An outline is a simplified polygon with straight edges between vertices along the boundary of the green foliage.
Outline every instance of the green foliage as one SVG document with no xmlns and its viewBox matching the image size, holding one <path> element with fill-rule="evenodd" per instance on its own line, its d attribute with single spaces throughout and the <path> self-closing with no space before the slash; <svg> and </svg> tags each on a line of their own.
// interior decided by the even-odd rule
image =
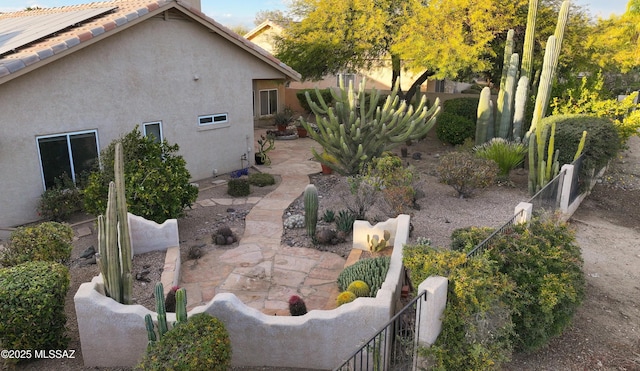
<svg viewBox="0 0 640 371">
<path fill-rule="evenodd" d="M 250 184 L 247 179 L 239 178 L 230 179 L 227 184 L 227 193 L 233 197 L 247 197 L 250 193 Z"/>
<path fill-rule="evenodd" d="M 356 215 L 348 210 L 340 210 L 335 218 L 336 228 L 340 231 L 348 233 L 352 233 L 353 225 L 356 219 Z"/>
<path fill-rule="evenodd" d="M 584 175 L 588 174 L 592 171 L 598 171 L 617 155 L 621 148 L 621 145 L 618 133 L 612 121 L 604 116 L 600 118 L 586 115 L 555 115 L 546 118 L 540 123 L 546 127 L 556 123 L 555 146 L 560 151 L 558 161 L 562 164 L 566 164 L 571 163 L 578 148 L 581 137 L 583 131 L 587 131 L 586 139 L 583 152 L 585 157 L 582 170 Z"/>
<path fill-rule="evenodd" d="M 314 92 L 314 89 L 304 89 L 296 92 L 296 96 L 301 106 L 307 114 L 312 112 L 309 102 L 306 96 L 308 92 L 310 100 L 316 104 L 320 106 L 320 101 L 318 97 Z M 333 106 L 334 98 L 329 88 L 325 89 L 320 89 L 319 92 L 322 99 L 328 106 Z"/>
<path fill-rule="evenodd" d="M 413 167 L 404 167 L 401 158 L 395 155 L 384 152 L 381 157 L 373 159 L 362 172 L 365 178 L 367 183 L 373 185 L 376 191 L 381 191 L 385 201 L 393 212 L 394 216 L 401 214 L 411 207 L 414 204 L 415 192 L 414 184 L 418 176 Z M 370 195 L 375 196 L 375 192 Z"/>
<path fill-rule="evenodd" d="M 614 99 L 605 99 L 603 96 L 603 87 L 604 81 L 600 73 L 593 78 L 585 77 L 584 76 L 579 87 L 567 89 L 562 96 L 554 98 L 552 105 L 554 115 L 563 114 L 580 114 L 612 119 L 623 146 L 627 142 L 630 137 L 634 135 L 638 135 L 638 129 L 640 129 L 640 104 L 633 103 L 638 95 L 638 91 L 629 95 L 621 101 Z"/>
<path fill-rule="evenodd" d="M 451 238 L 451 245 L 450 243 L 451 250 L 456 251 L 468 252 L 489 236 L 494 230 L 493 228 L 485 227 L 467 227 L 455 229 L 452 233 Z"/>
<path fill-rule="evenodd" d="M 533 219 L 528 227 L 524 225 L 513 226 L 513 232 L 502 235 L 496 240 L 491 242 L 491 247 L 485 251 L 488 258 L 497 262 L 500 272 L 506 274 L 516 283 L 518 295 L 513 298 L 512 305 L 514 312 L 513 319 L 517 336 L 514 341 L 518 348 L 529 350 L 539 348 L 548 342 L 551 337 L 559 335 L 568 325 L 584 297 L 585 281 L 582 269 L 582 259 L 579 246 L 575 242 L 575 235 L 566 224 L 550 220 Z"/>
<path fill-rule="evenodd" d="M 421 282 L 433 275 L 446 276 L 449 280 L 447 302 L 442 325 L 442 331 L 433 345 L 429 348 L 420 348 L 419 353 L 430 358 L 434 362 L 433 369 L 440 370 L 478 370 L 499 369 L 501 364 L 509 360 L 512 353 L 513 324 L 511 319 L 512 311 L 505 303 L 514 295 L 514 286 L 507 276 L 497 271 L 496 264 L 481 257 L 468 260 L 464 253 L 440 249 L 436 249 L 419 244 L 418 246 L 404 246 L 404 264 L 410 273 L 412 282 Z"/>
<path fill-rule="evenodd" d="M 248 180 L 250 184 L 255 186 L 262 187 L 275 184 L 275 179 L 273 175 L 266 173 L 251 173 L 253 174 L 249 174 Z"/>
<path fill-rule="evenodd" d="M 353 293 L 358 297 L 365 297 L 369 296 L 370 292 L 370 289 L 366 282 L 365 282 L 361 280 L 357 280 L 353 282 L 347 287 L 347 291 L 349 291 Z"/>
<path fill-rule="evenodd" d="M 384 233 L 382 238 L 376 234 L 372 235 L 367 234 L 367 241 L 368 247 L 370 252 L 375 253 L 379 252 L 383 250 L 388 247 L 390 237 L 390 233 L 388 230 L 384 230 Z"/>
<path fill-rule="evenodd" d="M 185 208 L 194 202 L 198 193 L 198 189 L 189 183 L 190 175 L 186 167 L 186 163 L 182 156 L 176 155 L 180 147 L 176 144 L 170 146 L 166 140 L 159 144 L 153 138 L 143 137 L 137 127 L 121 138 L 111 143 L 101 153 L 102 168 L 97 168 L 90 174 L 87 186 L 84 191 L 85 210 L 96 215 L 105 214 L 109 182 L 113 180 L 114 150 L 116 141 L 122 143 L 124 153 L 126 194 L 128 209 L 131 213 L 162 224 L 165 220 L 182 216 Z"/>
<path fill-rule="evenodd" d="M 38 212 L 42 217 L 46 219 L 60 222 L 65 220 L 71 215 L 83 209 L 83 201 L 82 192 L 73 182 L 68 175 L 64 174 L 61 178 L 56 178 L 54 182 L 54 186 L 46 190 L 42 195 L 38 205 Z"/>
<path fill-rule="evenodd" d="M 335 212 L 332 210 L 330 209 L 326 209 L 328 210 L 325 210 L 322 216 L 322 220 L 327 223 L 330 223 L 334 221 L 335 219 Z"/>
<path fill-rule="evenodd" d="M 381 257 L 361 259 L 352 265 L 345 268 L 339 275 L 337 279 L 338 286 L 341 291 L 346 291 L 351 283 L 358 280 L 364 281 L 370 287 L 370 296 L 375 297 L 379 289 L 382 285 L 386 277 L 389 267 L 390 261 L 390 257 L 386 256 Z"/>
<path fill-rule="evenodd" d="M 462 198 L 467 197 L 471 197 L 477 189 L 485 188 L 493 184 L 498 173 L 498 167 L 493 161 L 479 158 L 468 152 L 451 152 L 441 157 L 437 170 L 439 175 L 439 181 L 452 187 L 458 192 L 458 196 Z"/>
<path fill-rule="evenodd" d="M 188 321 L 178 324 L 161 339 L 149 347 L 141 362 L 135 368 L 142 370 L 212 370 L 220 371 L 227 370 L 230 365 L 232 353 L 229 335 L 224 325 L 220 320 L 205 313 L 200 313 L 190 317 Z"/>
<path fill-rule="evenodd" d="M 309 102 L 316 119 L 317 131 L 313 130 L 308 122 L 302 119 L 300 124 L 309 131 L 309 136 L 320 144 L 325 152 L 337 158 L 335 163 L 329 163 L 312 148 L 312 152 L 317 160 L 343 175 L 357 175 L 365 164 L 373 158 L 378 157 L 384 152 L 410 140 L 423 138 L 434 124 L 440 108 L 437 101 L 430 110 L 425 106 L 426 99 L 424 95 L 416 110 L 398 97 L 398 86 L 395 87 L 382 106 L 379 107 L 380 92 L 375 89 L 369 91 L 369 110 L 364 109 L 367 107 L 364 80 L 363 80 L 358 91 L 341 87 L 338 92 L 331 91 L 336 103 L 332 108 L 320 99 L 320 104 Z M 312 96 L 307 93 L 308 99 Z"/>
<path fill-rule="evenodd" d="M 437 119 L 436 133 L 439 140 L 452 145 L 459 145 L 464 143 L 465 139 L 470 138 L 474 139 L 475 133 L 475 123 L 467 118 L 457 115 L 445 112 L 442 112 Z"/>
<path fill-rule="evenodd" d="M 471 121 L 475 124 L 477 116 L 477 111 L 479 102 L 479 98 L 475 97 L 465 97 L 461 98 L 456 98 L 443 101 L 442 106 L 442 113 L 449 113 L 466 118 Z M 480 93 L 480 90 L 477 91 Z"/>
<path fill-rule="evenodd" d="M 257 141 L 259 147 L 257 153 L 256 151 L 256 156 L 258 156 L 263 164 L 268 166 L 271 164 L 271 160 L 267 153 L 275 148 L 275 138 L 273 134 L 269 134 L 265 136 L 264 133 Z"/>
<path fill-rule="evenodd" d="M 343 291 L 337 296 L 336 300 L 336 304 L 339 306 L 349 303 L 355 300 L 357 297 L 353 292 L 349 291 Z"/>
<path fill-rule="evenodd" d="M 157 282 L 155 288 L 154 293 L 156 306 L 157 320 L 157 337 L 151 314 L 145 314 L 145 325 L 148 337 L 148 345 L 150 346 L 154 345 L 157 339 L 162 339 L 169 330 L 168 324 L 166 318 L 166 300 L 164 296 L 164 288 L 162 282 Z M 187 311 L 186 307 L 187 303 L 186 292 L 185 288 L 180 288 L 174 291 L 175 299 L 175 307 L 176 321 L 174 325 L 188 321 L 187 320 Z"/>
<path fill-rule="evenodd" d="M 508 178 L 510 171 L 519 165 L 523 163 L 526 154 L 528 149 L 524 144 L 505 140 L 501 138 L 493 138 L 492 140 L 482 145 L 475 148 L 476 155 L 482 158 L 494 161 L 498 166 L 500 170 L 498 176 L 505 178 Z"/>
<path fill-rule="evenodd" d="M 34 226 L 20 227 L 11 233 L 9 244 L 0 254 L 0 264 L 5 267 L 13 266 L 32 261 L 46 261 L 62 263 L 66 263 L 70 257 L 72 248 L 73 232 L 72 228 L 67 225 L 56 222 L 45 222 Z"/>
<path fill-rule="evenodd" d="M 0 269 L 0 301 L 2 308 L 0 312 L 0 342 L 2 349 L 38 350 L 63 349 L 67 348 L 68 339 L 65 334 L 66 329 L 65 300 L 70 281 L 68 268 L 58 263 L 41 261 L 35 261 L 22 264 L 9 268 Z M 9 360 L 16 363 L 20 360 Z"/>
</svg>

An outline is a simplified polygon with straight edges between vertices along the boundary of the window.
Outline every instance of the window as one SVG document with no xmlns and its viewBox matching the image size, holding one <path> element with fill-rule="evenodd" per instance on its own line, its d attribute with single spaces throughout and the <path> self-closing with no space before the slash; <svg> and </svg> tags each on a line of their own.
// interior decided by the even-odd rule
<svg viewBox="0 0 640 371">
<path fill-rule="evenodd" d="M 228 123 L 228 117 L 227 113 L 218 113 L 220 114 L 216 114 L 199 116 L 198 121 L 198 125 L 201 126 L 214 125 L 219 124 L 223 124 Z"/>
<path fill-rule="evenodd" d="M 143 123 L 143 133 L 145 137 L 149 137 L 153 136 L 155 140 L 157 143 L 161 143 L 163 139 L 162 129 L 162 125 L 161 121 L 157 121 L 159 122 L 153 122 Z"/>
<path fill-rule="evenodd" d="M 262 90 L 259 92 L 260 102 L 260 116 L 272 115 L 277 112 L 278 102 L 278 95 L 277 89 L 272 89 L 270 90 Z"/>
<path fill-rule="evenodd" d="M 345 73 L 343 74 L 338 74 L 337 77 L 337 84 L 336 86 L 340 87 L 340 83 L 342 79 L 345 89 L 349 89 L 349 84 L 352 84 L 354 89 L 356 88 L 356 74 Z"/>
<path fill-rule="evenodd" d="M 89 173 L 98 158 L 98 154 L 97 131 L 93 130 L 66 134 L 36 137 L 37 141 L 43 181 L 45 189 L 52 187 L 55 183 L 55 179 L 60 177 L 66 174 L 76 183 Z"/>
<path fill-rule="evenodd" d="M 446 84 L 445 85 L 445 80 L 436 80 L 435 83 L 436 84 L 435 88 L 435 92 L 444 93 Z"/>
</svg>

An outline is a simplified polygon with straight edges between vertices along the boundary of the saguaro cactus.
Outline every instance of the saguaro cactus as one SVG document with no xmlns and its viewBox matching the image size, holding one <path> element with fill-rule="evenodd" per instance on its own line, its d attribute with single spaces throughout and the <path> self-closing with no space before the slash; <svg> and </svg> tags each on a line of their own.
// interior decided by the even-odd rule
<svg viewBox="0 0 640 371">
<path fill-rule="evenodd" d="M 98 253 L 99 266 L 104 279 L 106 294 L 122 304 L 130 304 L 133 284 L 131 270 L 132 255 L 131 250 L 124 182 L 124 161 L 121 143 L 116 143 L 115 150 L 114 166 L 115 182 L 110 182 L 108 196 L 106 215 L 98 217 Z"/>
<path fill-rule="evenodd" d="M 528 87 L 529 79 L 525 76 L 521 76 L 518 82 L 515 94 L 514 114 L 513 119 L 513 129 L 512 136 L 515 141 L 519 141 L 522 139 L 523 131 L 523 127 L 525 119 L 526 104 L 528 96 Z"/>
<path fill-rule="evenodd" d="M 494 119 L 493 121 L 493 103 L 491 99 L 491 89 L 488 87 L 484 87 L 481 92 L 478 105 L 476 129 L 475 144 L 477 145 L 481 145 L 491 139 L 492 135 L 488 129 L 493 128 Z"/>
<path fill-rule="evenodd" d="M 318 193 L 317 189 L 312 183 L 306 186 L 304 193 L 305 220 L 305 222 L 308 236 L 314 238 L 317 224 L 318 214 Z"/>
<path fill-rule="evenodd" d="M 353 175 L 358 173 L 364 163 L 380 155 L 385 151 L 411 140 L 423 138 L 433 126 L 440 107 L 437 99 L 431 108 L 426 108 L 426 99 L 423 95 L 416 109 L 399 99 L 397 83 L 382 107 L 378 105 L 380 94 L 375 88 L 365 94 L 364 80 L 360 84 L 359 92 L 355 92 L 351 87 L 347 91 L 342 85 L 337 93 L 332 90 L 335 102 L 333 107 L 329 107 L 322 98 L 319 90 L 315 90 L 319 104 L 312 101 L 307 94 L 307 99 L 312 110 L 316 116 L 317 131 L 313 130 L 305 119 L 300 122 L 309 132 L 310 137 L 319 143 L 326 153 L 334 157 L 338 162 L 330 164 L 331 168 L 343 175 Z M 313 156 L 320 162 L 328 166 L 328 162 L 312 148 Z"/>
</svg>

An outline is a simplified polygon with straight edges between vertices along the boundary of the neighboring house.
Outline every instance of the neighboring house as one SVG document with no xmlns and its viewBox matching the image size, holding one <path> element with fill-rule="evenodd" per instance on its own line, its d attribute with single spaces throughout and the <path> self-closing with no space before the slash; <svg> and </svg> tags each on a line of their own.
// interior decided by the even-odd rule
<svg viewBox="0 0 640 371">
<path fill-rule="evenodd" d="M 338 80 L 342 77 L 346 87 L 350 81 L 357 87 L 364 78 L 367 89 L 374 88 L 384 91 L 391 91 L 392 74 L 391 59 L 382 61 L 381 65 L 367 70 L 362 70 L 355 72 L 347 72 L 334 75 L 327 75 L 322 80 L 316 81 L 292 82 L 287 85 L 286 99 L 287 105 L 300 109 L 297 105 L 297 99 L 295 96 L 295 92 L 300 89 L 307 89 L 317 87 L 321 89 L 328 88 L 335 88 L 339 86 Z M 266 20 L 244 36 L 249 40 L 275 55 L 274 44 L 274 40 L 283 33 L 283 28 L 271 21 Z M 429 80 L 423 84 L 421 88 L 423 92 L 444 93 L 459 93 L 470 86 L 472 84 L 459 83 L 447 80 Z M 400 80 L 403 89 L 407 90 L 410 86 L 420 75 L 403 70 L 401 71 Z"/>
<path fill-rule="evenodd" d="M 141 131 L 180 145 L 179 154 L 183 156 L 193 179 L 209 178 L 215 169 L 220 173 L 239 169 L 254 158 L 254 113 L 263 105 L 272 104 L 268 95 L 266 103 L 260 92 L 261 85 L 299 80 L 299 74 L 262 49 L 201 13 L 199 0 L 117 0 L 91 4 L 0 14 L 0 227 L 14 226 L 39 219 L 35 208 L 43 191 L 52 185 L 55 178 L 65 173 L 75 178 L 93 164 L 100 150 L 138 125 Z"/>
</svg>

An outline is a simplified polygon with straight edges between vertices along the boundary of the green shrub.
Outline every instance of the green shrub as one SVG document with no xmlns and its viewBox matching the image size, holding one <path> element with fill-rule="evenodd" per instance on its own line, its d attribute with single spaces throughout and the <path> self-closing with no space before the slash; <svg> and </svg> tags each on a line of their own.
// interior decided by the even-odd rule
<svg viewBox="0 0 640 371">
<path fill-rule="evenodd" d="M 390 257 L 386 256 L 381 257 L 361 259 L 352 265 L 345 268 L 338 276 L 337 281 L 340 291 L 347 291 L 351 283 L 358 280 L 364 281 L 369 287 L 370 291 L 369 295 L 372 297 L 376 297 L 378 289 L 382 286 L 389 268 L 390 261 Z"/>
<path fill-rule="evenodd" d="M 252 173 L 251 175 L 250 173 L 248 179 L 250 184 L 255 186 L 262 187 L 275 184 L 275 179 L 272 174 L 264 173 Z"/>
<path fill-rule="evenodd" d="M 34 226 L 20 227 L 12 232 L 9 243 L 5 250 L 0 254 L 0 264 L 6 267 L 20 264 L 31 261 L 48 261 L 62 263 L 67 262 L 70 257 L 72 249 L 73 231 L 70 226 L 56 222 L 45 222 Z"/>
<path fill-rule="evenodd" d="M 521 143 L 510 142 L 502 138 L 493 138 L 492 140 L 475 148 L 476 155 L 482 158 L 494 161 L 498 166 L 500 170 L 498 175 L 504 178 L 508 178 L 510 171 L 519 165 L 523 163 L 525 156 L 528 151 L 528 147 Z"/>
<path fill-rule="evenodd" d="M 318 103 L 318 99 L 314 89 L 304 89 L 296 92 L 296 96 L 301 106 L 307 113 L 311 113 L 312 111 L 305 95 L 306 92 L 309 92 L 310 97 L 312 101 Z M 326 104 L 330 106 L 333 104 L 334 99 L 329 88 L 324 89 L 319 90 L 322 97 Z"/>
<path fill-rule="evenodd" d="M 54 186 L 46 190 L 42 195 L 37 207 L 40 215 L 45 219 L 59 222 L 64 221 L 71 215 L 83 209 L 83 199 L 81 191 L 65 173 L 61 178 L 56 178 L 54 182 Z"/>
<path fill-rule="evenodd" d="M 250 185 L 248 179 L 237 178 L 235 179 L 229 179 L 227 186 L 228 186 L 227 193 L 233 197 L 247 197 L 250 193 Z"/>
<path fill-rule="evenodd" d="M 229 335 L 222 322 L 206 313 L 200 313 L 189 317 L 188 321 L 176 325 L 172 330 L 167 332 L 161 339 L 149 347 L 142 361 L 137 365 L 136 369 L 143 370 L 213 370 L 226 371 L 230 365 L 232 350 Z"/>
<path fill-rule="evenodd" d="M 415 195 L 415 191 L 414 184 L 418 177 L 413 167 L 404 167 L 401 158 L 395 155 L 385 152 L 381 157 L 373 159 L 366 167 L 363 171 L 363 175 L 369 183 L 380 189 L 385 201 L 393 212 L 394 216 L 404 213 L 408 209 L 413 206 Z"/>
<path fill-rule="evenodd" d="M 66 349 L 68 340 L 65 334 L 65 300 L 70 281 L 69 270 L 64 266 L 56 262 L 34 261 L 8 268 L 0 269 L 0 302 L 2 307 L 0 311 L 0 343 L 2 349 L 39 350 Z"/>
<path fill-rule="evenodd" d="M 471 121 L 475 124 L 477 117 L 477 109 L 479 102 L 479 97 L 464 97 L 462 98 L 456 98 L 447 100 L 442 103 L 442 107 L 443 113 L 448 113 L 457 115 L 466 118 Z M 482 89 L 481 87 L 477 92 L 479 93 Z"/>
<path fill-rule="evenodd" d="M 437 170 L 439 175 L 439 182 L 452 186 L 458 193 L 459 197 L 463 198 L 472 196 L 476 189 L 485 188 L 493 184 L 498 173 L 498 166 L 492 161 L 476 157 L 472 154 L 467 152 L 451 152 L 441 157 Z"/>
<path fill-rule="evenodd" d="M 555 140 L 555 149 L 560 151 L 558 160 L 560 164 L 568 164 L 572 162 L 582 136 L 582 132 L 586 130 L 587 134 L 583 152 L 585 156 L 582 169 L 584 176 L 592 171 L 596 172 L 603 168 L 610 160 L 614 158 L 621 148 L 621 143 L 616 129 L 613 123 L 610 119 L 603 117 L 597 117 L 585 115 L 557 115 L 547 117 L 542 120 L 541 124 L 546 125 L 550 125 L 554 122 L 556 123 Z"/>
<path fill-rule="evenodd" d="M 447 301 L 441 332 L 436 341 L 430 348 L 420 348 L 418 353 L 433 360 L 433 369 L 442 370 L 479 370 L 500 369 L 500 365 L 510 359 L 512 352 L 513 323 L 511 319 L 512 312 L 508 305 L 509 298 L 514 295 L 514 286 L 507 276 L 498 272 L 495 264 L 481 257 L 468 260 L 464 253 L 418 245 L 419 246 L 405 246 L 403 253 L 404 264 L 410 273 L 412 282 L 418 284 L 434 274 L 449 278 Z"/>
<path fill-rule="evenodd" d="M 487 227 L 475 227 L 471 227 L 459 228 L 454 230 L 451 235 L 451 241 L 450 246 L 452 251 L 461 251 L 467 253 L 493 233 L 495 229 Z"/>
<path fill-rule="evenodd" d="M 436 133 L 438 138 L 443 142 L 453 145 L 460 145 L 464 143 L 465 139 L 475 137 L 475 126 L 474 122 L 462 116 L 446 112 L 442 112 L 437 119 Z"/>
<path fill-rule="evenodd" d="M 582 269 L 582 259 L 580 249 L 576 244 L 574 234 L 565 223 L 560 223 L 553 220 L 533 219 L 529 226 L 523 225 L 514 226 L 511 232 L 502 235 L 492 242 L 486 253 L 488 258 L 497 262 L 499 271 L 510 277 L 517 285 L 518 296 L 514 297 L 512 304 L 514 311 L 513 321 L 517 335 L 514 342 L 518 348 L 527 350 L 539 348 L 547 343 L 551 337 L 559 335 L 570 322 L 584 297 L 585 281 Z"/>
<path fill-rule="evenodd" d="M 158 144 L 153 137 L 143 137 L 136 126 L 134 130 L 109 144 L 101 153 L 102 168 L 96 169 L 90 174 L 88 184 L 84 191 L 85 210 L 96 215 L 105 214 L 109 182 L 114 180 L 113 168 L 115 143 L 121 141 L 123 147 L 125 188 L 128 210 L 131 213 L 162 224 L 166 219 L 177 218 L 183 215 L 185 207 L 190 206 L 196 199 L 199 190 L 189 183 L 190 175 L 183 157 L 176 154 L 179 149 L 179 145 L 169 145 L 166 140 Z"/>
</svg>

